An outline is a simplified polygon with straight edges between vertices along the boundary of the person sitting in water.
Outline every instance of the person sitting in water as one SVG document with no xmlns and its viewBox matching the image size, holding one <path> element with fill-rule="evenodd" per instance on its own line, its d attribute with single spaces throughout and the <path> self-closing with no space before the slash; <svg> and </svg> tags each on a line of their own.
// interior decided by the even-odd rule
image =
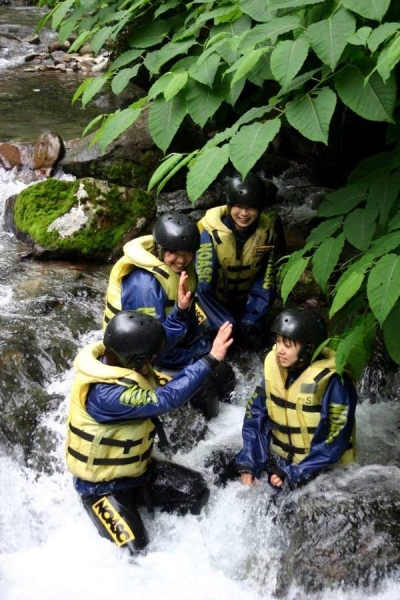
<svg viewBox="0 0 400 600">
<path fill-rule="evenodd" d="M 236 458 L 236 468 L 243 484 L 250 486 L 259 480 L 263 472 L 267 473 L 271 485 L 280 490 L 286 481 L 289 487 L 305 482 L 323 470 L 338 463 L 347 464 L 355 460 L 355 416 L 357 393 L 351 376 L 345 372 L 342 379 L 337 373 L 335 366 L 335 352 L 325 346 L 314 360 L 312 355 L 327 340 L 327 324 L 318 311 L 295 308 L 285 310 L 277 316 L 272 325 L 272 332 L 276 334 L 276 344 L 265 358 L 263 378 L 247 405 L 242 430 L 243 446 Z"/>
<path fill-rule="evenodd" d="M 232 327 L 228 322 L 222 326 L 212 345 L 211 352 L 183 370 L 174 379 L 162 386 L 158 385 L 157 377 L 152 367 L 153 358 L 165 347 L 166 335 L 161 322 L 153 317 L 137 311 L 122 311 L 110 320 L 105 330 L 103 341 L 90 344 L 79 352 L 74 362 L 76 376 L 72 387 L 67 425 L 66 460 L 68 469 L 74 477 L 74 487 L 81 497 L 84 507 L 102 536 L 135 554 L 148 544 L 148 535 L 138 509 L 143 504 L 152 512 L 154 506 L 170 512 L 199 514 L 209 497 L 209 488 L 200 473 L 170 461 L 155 459 L 152 455 L 155 434 L 159 427 L 158 416 L 179 408 L 195 394 L 224 357 L 231 342 Z"/>
<path fill-rule="evenodd" d="M 200 236 L 196 223 L 190 216 L 179 213 L 167 213 L 157 218 L 152 235 L 142 236 L 127 243 L 124 247 L 124 255 L 117 262 L 111 271 L 107 293 L 104 326 L 119 310 L 137 310 L 153 316 L 160 320 L 167 329 L 175 329 L 176 313 L 173 309 L 176 300 L 180 274 L 187 272 L 187 287 L 191 294 L 191 300 L 188 309 L 177 316 L 186 320 L 186 331 L 175 345 L 159 352 L 156 358 L 156 368 L 170 376 L 174 376 L 184 367 L 191 364 L 210 351 L 211 342 L 202 332 L 197 318 L 194 298 L 197 284 L 197 277 L 193 261 L 194 255 L 199 246 Z M 227 362 L 221 362 L 212 376 L 205 381 L 202 389 L 191 401 L 192 406 L 201 411 L 207 419 L 217 416 L 219 412 L 219 400 L 226 400 L 235 387 L 235 376 L 232 368 Z"/>
<path fill-rule="evenodd" d="M 199 279 L 197 293 L 200 305 L 206 315 L 210 330 L 216 332 L 221 324 L 228 319 L 234 325 L 235 338 L 243 347 L 258 350 L 262 348 L 266 340 L 265 320 L 275 301 L 275 263 L 285 252 L 286 244 L 281 220 L 276 213 L 268 209 L 275 197 L 275 192 L 268 192 L 263 180 L 251 172 L 243 181 L 239 174 L 230 179 L 227 186 L 227 200 L 226 205 L 209 209 L 199 223 L 200 233 L 200 247 L 196 256 L 196 269 Z"/>
</svg>

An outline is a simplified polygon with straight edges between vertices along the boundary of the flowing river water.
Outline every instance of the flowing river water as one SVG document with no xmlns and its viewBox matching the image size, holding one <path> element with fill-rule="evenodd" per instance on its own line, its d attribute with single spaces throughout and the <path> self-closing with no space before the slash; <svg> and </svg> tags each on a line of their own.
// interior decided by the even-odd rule
<svg viewBox="0 0 400 600">
<path fill-rule="evenodd" d="M 261 361 L 257 355 L 246 355 L 234 366 L 239 381 L 230 404 L 222 405 L 220 415 L 209 423 L 205 438 L 188 450 L 176 452 L 175 460 L 201 471 L 209 482 L 211 493 L 210 502 L 199 517 L 156 514 L 154 521 L 144 515 L 151 539 L 147 554 L 132 561 L 115 546 L 100 538 L 81 507 L 64 464 L 64 434 L 69 392 L 74 374 L 71 359 L 86 342 L 101 338 L 101 318 L 109 268 L 104 266 L 74 265 L 53 262 L 43 263 L 20 260 L 21 246 L 2 228 L 5 200 L 26 186 L 15 173 L 0 170 L 0 301 L 1 311 L 0 346 L 1 362 L 0 407 L 4 412 L 8 399 L 17 395 L 26 400 L 21 409 L 29 421 L 29 399 L 43 396 L 45 407 L 32 432 L 32 447 L 28 460 L 22 443 L 4 435 L 0 437 L 0 600 L 102 600 L 138 597 L 149 600 L 271 600 L 277 596 L 295 600 L 361 600 L 367 597 L 376 600 L 400 600 L 400 580 L 396 574 L 382 578 L 378 586 L 361 587 L 363 563 L 354 566 L 354 584 L 330 590 L 328 585 L 313 596 L 295 584 L 278 593 L 284 554 L 290 532 L 283 535 L 267 484 L 245 490 L 236 480 L 224 487 L 218 486 L 210 457 L 221 449 L 231 450 L 239 447 L 245 403 L 261 377 Z M 400 498 L 400 461 L 399 438 L 400 408 L 398 393 L 372 401 L 368 385 L 364 384 L 357 413 L 357 432 L 358 463 L 347 472 L 321 478 L 309 486 L 308 496 L 302 492 L 293 495 L 298 510 L 308 502 L 323 500 L 326 506 L 324 526 L 326 544 L 333 557 L 339 534 L 334 527 L 335 517 L 344 501 L 350 497 L 357 517 L 360 552 L 373 552 L 380 539 L 380 531 L 370 531 L 371 518 L 360 509 L 367 495 L 379 497 L 383 490 Z M 34 139 L 39 131 L 21 132 L 16 113 L 1 110 L 0 139 Z M 38 121 L 53 129 L 53 117 L 63 123 L 56 101 L 44 111 L 37 110 Z M 14 80 L 19 98 L 27 95 L 31 83 L 22 77 Z M 4 369 L 9 354 L 13 365 L 13 378 L 6 377 Z M 303 569 L 308 570 L 307 544 L 303 544 Z M 313 547 L 315 532 L 310 519 L 309 542 Z M 7 9 L 0 8 L 0 24 L 4 22 Z M 7 69 L 6 60 L 0 65 L 2 77 Z M 12 82 L 13 76 L 8 72 L 2 81 Z M 46 468 L 42 468 L 40 456 L 45 456 Z M 25 116 L 21 107 L 18 113 L 23 123 Z"/>
</svg>

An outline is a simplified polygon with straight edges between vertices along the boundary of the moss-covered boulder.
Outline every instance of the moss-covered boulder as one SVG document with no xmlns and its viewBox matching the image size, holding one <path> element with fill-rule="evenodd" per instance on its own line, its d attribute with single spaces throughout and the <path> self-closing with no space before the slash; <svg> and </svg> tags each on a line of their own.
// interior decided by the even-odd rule
<svg viewBox="0 0 400 600">
<path fill-rule="evenodd" d="M 87 260 L 105 262 L 113 260 L 121 254 L 123 244 L 130 239 L 145 234 L 156 213 L 156 204 L 152 195 L 140 189 L 126 188 L 90 178 L 72 181 L 59 180 L 52 178 L 26 188 L 16 196 L 7 201 L 4 220 L 5 230 L 14 233 L 17 239 L 29 244 L 31 257 L 49 259 Z"/>
</svg>

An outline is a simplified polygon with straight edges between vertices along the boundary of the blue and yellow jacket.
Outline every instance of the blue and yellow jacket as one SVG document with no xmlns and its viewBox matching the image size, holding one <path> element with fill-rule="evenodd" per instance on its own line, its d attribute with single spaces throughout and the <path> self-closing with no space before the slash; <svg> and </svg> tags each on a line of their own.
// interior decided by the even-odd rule
<svg viewBox="0 0 400 600">
<path fill-rule="evenodd" d="M 227 205 L 209 209 L 199 223 L 201 236 L 200 247 L 196 255 L 196 269 L 198 277 L 197 295 L 201 306 L 207 315 L 211 329 L 217 329 L 227 320 L 234 324 L 239 320 L 257 325 L 261 322 L 268 312 L 275 299 L 275 245 L 277 216 L 274 212 L 262 213 L 254 230 L 239 247 L 228 212 Z M 238 307 L 242 308 L 240 318 L 237 312 Z"/>
<path fill-rule="evenodd" d="M 75 359 L 76 377 L 72 389 L 68 421 L 67 450 L 67 463 L 69 469 L 75 477 L 75 488 L 82 495 L 107 493 L 119 488 L 134 487 L 140 485 L 146 472 L 151 453 L 154 434 L 153 419 L 181 407 L 199 390 L 217 363 L 212 357 L 206 356 L 187 368 L 166 384 L 157 386 L 156 376 L 152 370 L 146 380 L 134 371 L 104 364 L 102 357 L 104 350 L 103 344 L 99 342 L 90 345 L 80 351 Z"/>
<path fill-rule="evenodd" d="M 242 431 L 243 446 L 236 459 L 236 465 L 239 472 L 248 472 L 259 478 L 267 466 L 270 455 L 274 456 L 290 482 L 294 484 L 304 481 L 326 468 L 340 462 L 349 462 L 355 458 L 355 412 L 357 400 L 357 394 L 353 383 L 349 376 L 345 374 L 342 380 L 336 373 L 334 367 L 334 357 L 332 352 L 325 348 L 323 359 L 316 361 L 303 371 L 291 374 L 277 363 L 275 352 L 272 350 L 265 359 L 265 375 L 247 405 Z"/>
</svg>

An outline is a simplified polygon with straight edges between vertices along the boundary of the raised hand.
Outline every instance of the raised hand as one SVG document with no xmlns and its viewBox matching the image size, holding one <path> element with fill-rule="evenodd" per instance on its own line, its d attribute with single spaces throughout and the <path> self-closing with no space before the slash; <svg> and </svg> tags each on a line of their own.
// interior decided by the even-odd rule
<svg viewBox="0 0 400 600">
<path fill-rule="evenodd" d="M 191 298 L 191 292 L 187 290 L 188 274 L 184 271 L 181 272 L 179 282 L 177 300 L 179 309 L 185 310 L 189 307 Z"/>
<path fill-rule="evenodd" d="M 216 336 L 213 343 L 210 354 L 219 361 L 223 360 L 229 347 L 233 343 L 232 332 L 232 324 L 227 321 L 220 327 Z"/>
</svg>

